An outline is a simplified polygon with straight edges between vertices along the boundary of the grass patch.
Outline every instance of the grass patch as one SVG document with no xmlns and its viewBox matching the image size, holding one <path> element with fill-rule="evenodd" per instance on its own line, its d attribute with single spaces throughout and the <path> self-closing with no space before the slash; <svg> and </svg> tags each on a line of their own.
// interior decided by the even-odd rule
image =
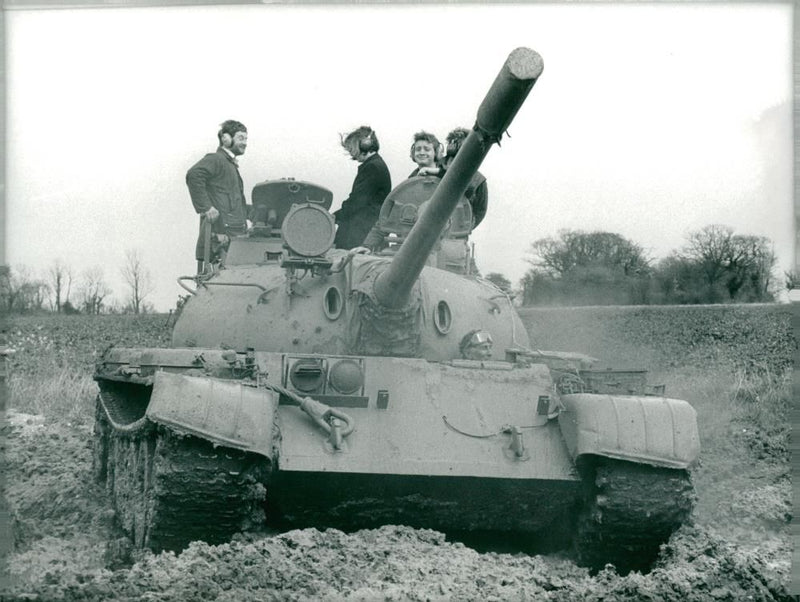
<svg viewBox="0 0 800 602">
<path fill-rule="evenodd" d="M 790 374 L 778 375 L 768 371 L 757 373 L 737 371 L 731 391 L 731 401 L 735 408 L 734 422 L 738 427 L 738 435 L 757 458 L 781 462 L 789 462 L 790 427 L 789 414 L 792 402 L 792 382 Z"/>
<path fill-rule="evenodd" d="M 91 424 L 94 417 L 94 402 L 98 388 L 91 375 L 74 367 L 63 367 L 57 372 L 33 378 L 29 376 L 18 374 L 12 374 L 8 383 L 11 399 L 11 406 L 20 412 L 41 415 L 52 421 L 64 421 L 74 424 Z"/>
<path fill-rule="evenodd" d="M 790 512 L 791 487 L 788 479 L 789 467 L 788 449 L 790 432 L 788 413 L 791 401 L 790 376 L 750 373 L 743 369 L 732 372 L 728 369 L 718 368 L 713 371 L 696 372 L 680 381 L 670 395 L 688 400 L 696 410 L 701 444 L 700 463 L 692 472 L 698 498 L 694 517 L 698 523 L 712 529 L 723 529 L 726 535 L 744 544 L 773 537 L 775 533 L 787 531 Z"/>
<path fill-rule="evenodd" d="M 104 349 L 112 345 L 124 347 L 165 347 L 169 345 L 171 334 L 164 315 L 152 314 L 137 316 L 73 316 L 55 315 L 33 316 L 14 316 L 7 320 L 0 335 L 5 339 L 4 344 L 16 351 L 9 361 L 8 385 L 12 407 L 20 412 L 43 415 L 50 421 L 62 421 L 74 424 L 92 424 L 94 419 L 94 402 L 98 389 L 92 377 L 95 363 Z"/>
</svg>

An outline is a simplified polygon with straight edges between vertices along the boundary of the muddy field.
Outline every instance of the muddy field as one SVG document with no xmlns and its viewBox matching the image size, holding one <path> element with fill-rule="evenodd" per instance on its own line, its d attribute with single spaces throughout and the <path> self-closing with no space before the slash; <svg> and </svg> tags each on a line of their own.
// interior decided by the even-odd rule
<svg viewBox="0 0 800 602">
<path fill-rule="evenodd" d="M 583 351 L 617 365 L 642 366 L 651 370 L 651 382 L 664 383 L 670 396 L 686 399 L 697 409 L 703 452 L 693 476 L 698 497 L 693 519 L 671 538 L 651 571 L 620 576 L 610 567 L 593 576 L 564 554 L 544 556 L 472 549 L 437 532 L 394 525 L 351 533 L 310 529 L 236 537 L 228 544 L 212 546 L 197 541 L 180 554 L 133 551 L 127 538 L 118 530 L 104 490 L 91 481 L 91 452 L 94 386 L 90 378 L 94 354 L 107 344 L 165 346 L 169 339 L 164 317 L 91 319 L 77 318 L 16 319 L 5 326 L 6 342 L 17 349 L 10 384 L 14 397 L 3 428 L 3 478 L 15 545 L 6 558 L 0 600 L 603 600 L 789 600 L 791 545 L 788 523 L 791 517 L 787 416 L 791 387 L 786 372 L 794 352 L 788 312 L 777 306 L 745 308 L 616 309 L 524 310 L 523 316 L 536 348 Z"/>
</svg>

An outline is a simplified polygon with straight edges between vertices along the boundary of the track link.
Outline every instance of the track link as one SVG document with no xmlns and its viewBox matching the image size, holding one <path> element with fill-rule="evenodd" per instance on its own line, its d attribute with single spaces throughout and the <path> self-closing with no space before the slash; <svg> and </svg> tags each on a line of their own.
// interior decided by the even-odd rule
<svg viewBox="0 0 800 602">
<path fill-rule="evenodd" d="M 120 525 L 130 537 L 135 547 L 147 547 L 157 552 L 164 550 L 180 551 L 192 541 L 200 539 L 213 544 L 225 542 L 235 533 L 257 527 L 264 521 L 263 505 L 265 496 L 266 464 L 260 457 L 224 447 L 217 447 L 196 437 L 179 435 L 165 428 L 146 422 L 138 429 L 132 431 L 116 429 L 107 418 L 102 401 L 98 395 L 94 452 L 94 470 L 96 478 L 106 483 Z"/>
<path fill-rule="evenodd" d="M 577 521 L 575 540 L 576 555 L 580 564 L 599 570 L 607 563 L 614 564 L 618 571 L 626 573 L 632 570 L 647 570 L 657 557 L 660 547 L 689 517 L 694 506 L 695 496 L 689 473 L 685 470 L 672 469 L 601 458 L 596 458 L 580 467 L 584 482 L 585 503 Z"/>
</svg>

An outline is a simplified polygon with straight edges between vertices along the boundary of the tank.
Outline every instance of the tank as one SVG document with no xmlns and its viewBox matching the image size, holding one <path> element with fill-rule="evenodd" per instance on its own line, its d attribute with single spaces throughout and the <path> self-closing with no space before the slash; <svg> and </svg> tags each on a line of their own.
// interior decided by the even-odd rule
<svg viewBox="0 0 800 602">
<path fill-rule="evenodd" d="M 249 234 L 233 239 L 223 265 L 178 281 L 190 294 L 175 322 L 171 349 L 109 348 L 98 361 L 94 375 L 99 387 L 94 440 L 94 475 L 106 484 L 119 522 L 136 546 L 179 551 L 195 539 L 221 544 L 242 531 L 304 527 L 356 529 L 396 523 L 457 534 L 483 534 L 571 550 L 581 564 L 598 568 L 613 562 L 621 570 L 646 567 L 675 530 L 691 515 L 694 497 L 690 471 L 700 452 L 696 416 L 689 402 L 667 397 L 662 389 L 647 386 L 643 371 L 598 370 L 593 359 L 578 353 L 535 350 L 508 294 L 473 273 L 469 237 L 472 216 L 463 191 L 494 143 L 498 143 L 543 70 L 542 58 L 529 48 L 518 48 L 509 55 L 479 108 L 474 126 L 444 178 L 418 177 L 403 181 L 385 200 L 376 229 L 384 243 L 379 251 L 333 249 L 332 193 L 322 185 L 290 178 L 261 182 L 251 191 L 256 220 Z"/>
</svg>

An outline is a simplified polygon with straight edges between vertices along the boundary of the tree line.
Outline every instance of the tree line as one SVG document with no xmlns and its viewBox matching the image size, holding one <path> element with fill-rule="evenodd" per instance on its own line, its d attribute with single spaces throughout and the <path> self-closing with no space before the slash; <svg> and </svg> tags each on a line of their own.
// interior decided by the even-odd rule
<svg viewBox="0 0 800 602">
<path fill-rule="evenodd" d="M 527 260 L 531 267 L 521 279 L 519 292 L 523 305 L 682 304 L 772 302 L 781 286 L 791 287 L 793 275 L 787 272 L 785 282 L 779 282 L 774 273 L 777 261 L 771 240 L 766 237 L 735 233 L 732 228 L 722 225 L 710 225 L 688 234 L 684 245 L 658 261 L 649 258 L 641 246 L 615 233 L 597 231 L 561 230 L 557 236 L 540 239 L 532 243 Z"/>
<path fill-rule="evenodd" d="M 773 302 L 780 287 L 800 287 L 800 273 L 786 273 L 783 283 L 774 274 L 777 260 L 770 238 L 736 233 L 729 226 L 711 225 L 688 234 L 685 245 L 659 260 L 650 259 L 641 246 L 619 234 L 601 231 L 561 230 L 557 237 L 547 237 L 532 242 L 527 260 L 530 266 L 516 289 L 504 275 L 495 272 L 485 275 L 503 290 L 516 295 L 523 305 L 581 305 L 678 304 Z M 101 267 L 92 267 L 76 275 L 69 265 L 57 259 L 39 276 L 26 268 L 6 269 L 0 274 L 0 311 L 20 313 L 42 311 L 62 313 L 150 313 L 154 308 L 145 300 L 154 290 L 152 277 L 137 250 L 127 250 L 120 272 L 126 288 L 121 297 L 113 297 Z"/>
<path fill-rule="evenodd" d="M 151 273 L 144 263 L 139 250 L 129 249 L 125 254 L 125 260 L 119 271 L 126 288 L 121 295 L 115 297 L 105 278 L 104 270 L 99 266 L 90 267 L 78 273 L 60 259 L 56 259 L 42 272 L 36 273 L 24 266 L 16 268 L 1 265 L 0 278 L 0 311 L 12 313 L 26 313 L 46 311 L 69 314 L 79 313 L 88 314 L 115 313 L 150 313 L 154 309 L 147 299 L 154 289 Z"/>
</svg>

